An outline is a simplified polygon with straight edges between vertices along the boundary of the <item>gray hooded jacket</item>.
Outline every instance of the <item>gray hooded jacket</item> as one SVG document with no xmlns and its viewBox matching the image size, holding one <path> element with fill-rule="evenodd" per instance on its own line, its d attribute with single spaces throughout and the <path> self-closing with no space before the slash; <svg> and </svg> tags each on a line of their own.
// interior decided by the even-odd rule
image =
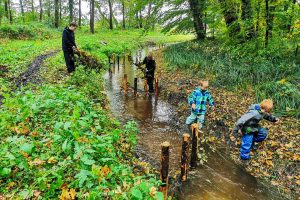
<svg viewBox="0 0 300 200">
<path fill-rule="evenodd" d="M 241 129 L 243 134 L 256 133 L 257 133 L 260 127 L 259 122 L 263 119 L 265 119 L 272 122 L 276 122 L 277 120 L 277 118 L 273 116 L 262 112 L 259 104 L 254 104 L 250 106 L 248 112 L 241 116 L 241 117 L 236 123 L 234 130 L 233 129 L 234 134 L 237 134 L 238 130 L 240 130 Z"/>
</svg>

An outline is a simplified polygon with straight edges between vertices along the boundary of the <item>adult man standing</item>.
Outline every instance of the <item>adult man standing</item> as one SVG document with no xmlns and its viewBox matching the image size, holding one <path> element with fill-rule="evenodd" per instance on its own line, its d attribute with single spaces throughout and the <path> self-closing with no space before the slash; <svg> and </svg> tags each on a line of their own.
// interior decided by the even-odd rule
<svg viewBox="0 0 300 200">
<path fill-rule="evenodd" d="M 154 58 L 152 53 L 149 53 L 149 55 L 145 57 L 142 63 L 136 64 L 137 66 L 146 65 L 145 69 L 142 70 L 145 72 L 145 78 L 147 79 L 147 83 L 149 87 L 149 92 L 152 93 L 154 92 L 153 84 L 155 71 L 156 67 L 156 62 Z"/>
<path fill-rule="evenodd" d="M 62 49 L 64 53 L 64 56 L 68 72 L 71 73 L 74 71 L 75 71 L 74 52 L 77 48 L 75 41 L 75 37 L 74 33 L 75 29 L 76 31 L 77 25 L 75 22 L 71 22 L 68 27 L 65 28 L 62 35 Z"/>
</svg>

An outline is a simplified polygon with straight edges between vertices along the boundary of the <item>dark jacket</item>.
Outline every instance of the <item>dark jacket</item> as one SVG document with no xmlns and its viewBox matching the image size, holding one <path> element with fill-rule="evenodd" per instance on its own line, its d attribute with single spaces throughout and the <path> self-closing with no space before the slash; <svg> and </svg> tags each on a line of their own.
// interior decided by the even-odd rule
<svg viewBox="0 0 300 200">
<path fill-rule="evenodd" d="M 262 112 L 259 104 L 253 104 L 255 105 L 251 105 L 248 112 L 242 116 L 241 117 L 236 123 L 236 125 L 233 131 L 234 131 L 235 135 L 239 129 L 241 129 L 243 134 L 253 133 L 257 133 L 259 128 L 260 128 L 259 122 L 263 119 L 265 119 L 271 122 L 276 122 L 277 120 L 277 118 L 271 115 L 266 114 Z"/>
<path fill-rule="evenodd" d="M 73 51 L 72 47 L 75 46 L 76 48 L 75 37 L 74 32 L 67 27 L 66 27 L 63 32 L 62 37 L 62 50 L 65 51 L 71 52 Z"/>
<path fill-rule="evenodd" d="M 142 64 L 145 64 L 146 65 L 146 69 L 145 71 L 146 77 L 150 77 L 150 75 L 153 79 L 154 78 L 154 74 L 156 67 L 156 63 L 154 59 L 150 59 L 147 57 L 146 56 Z"/>
</svg>

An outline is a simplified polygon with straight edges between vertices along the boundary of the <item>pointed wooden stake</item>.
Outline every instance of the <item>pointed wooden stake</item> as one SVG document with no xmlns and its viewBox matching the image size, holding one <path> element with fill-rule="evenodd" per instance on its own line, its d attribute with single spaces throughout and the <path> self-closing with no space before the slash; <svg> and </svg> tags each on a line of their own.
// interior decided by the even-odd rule
<svg viewBox="0 0 300 200">
<path fill-rule="evenodd" d="M 160 191 L 164 194 L 164 198 L 165 200 L 167 199 L 168 189 L 168 180 L 169 162 L 169 150 L 170 144 L 169 142 L 165 142 L 161 144 L 161 165 L 160 174 L 160 178 L 162 182 L 162 184 L 160 188 Z"/>
<path fill-rule="evenodd" d="M 199 125 L 196 123 L 195 123 L 191 125 L 192 135 L 192 146 L 191 161 L 190 160 L 191 167 L 197 167 L 197 154 L 198 150 L 199 134 L 199 130 L 198 132 Z"/>
<path fill-rule="evenodd" d="M 189 166 L 188 157 L 189 148 L 190 136 L 189 134 L 183 134 L 182 152 L 181 159 L 181 179 L 183 182 L 187 180 L 188 170 Z"/>
<path fill-rule="evenodd" d="M 127 91 L 127 74 L 124 74 L 124 92 L 126 95 Z"/>
</svg>

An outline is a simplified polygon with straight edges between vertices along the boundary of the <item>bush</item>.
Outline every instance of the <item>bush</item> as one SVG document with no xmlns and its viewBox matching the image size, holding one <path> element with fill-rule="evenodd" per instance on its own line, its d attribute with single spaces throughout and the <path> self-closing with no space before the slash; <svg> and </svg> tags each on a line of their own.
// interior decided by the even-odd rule
<svg viewBox="0 0 300 200">
<path fill-rule="evenodd" d="M 48 28 L 42 25 L 3 25 L 1 26 L 0 27 L 0 38 L 18 39 L 22 40 L 27 39 L 48 39 L 52 37 L 53 35 L 53 29 L 51 30 Z"/>
</svg>

